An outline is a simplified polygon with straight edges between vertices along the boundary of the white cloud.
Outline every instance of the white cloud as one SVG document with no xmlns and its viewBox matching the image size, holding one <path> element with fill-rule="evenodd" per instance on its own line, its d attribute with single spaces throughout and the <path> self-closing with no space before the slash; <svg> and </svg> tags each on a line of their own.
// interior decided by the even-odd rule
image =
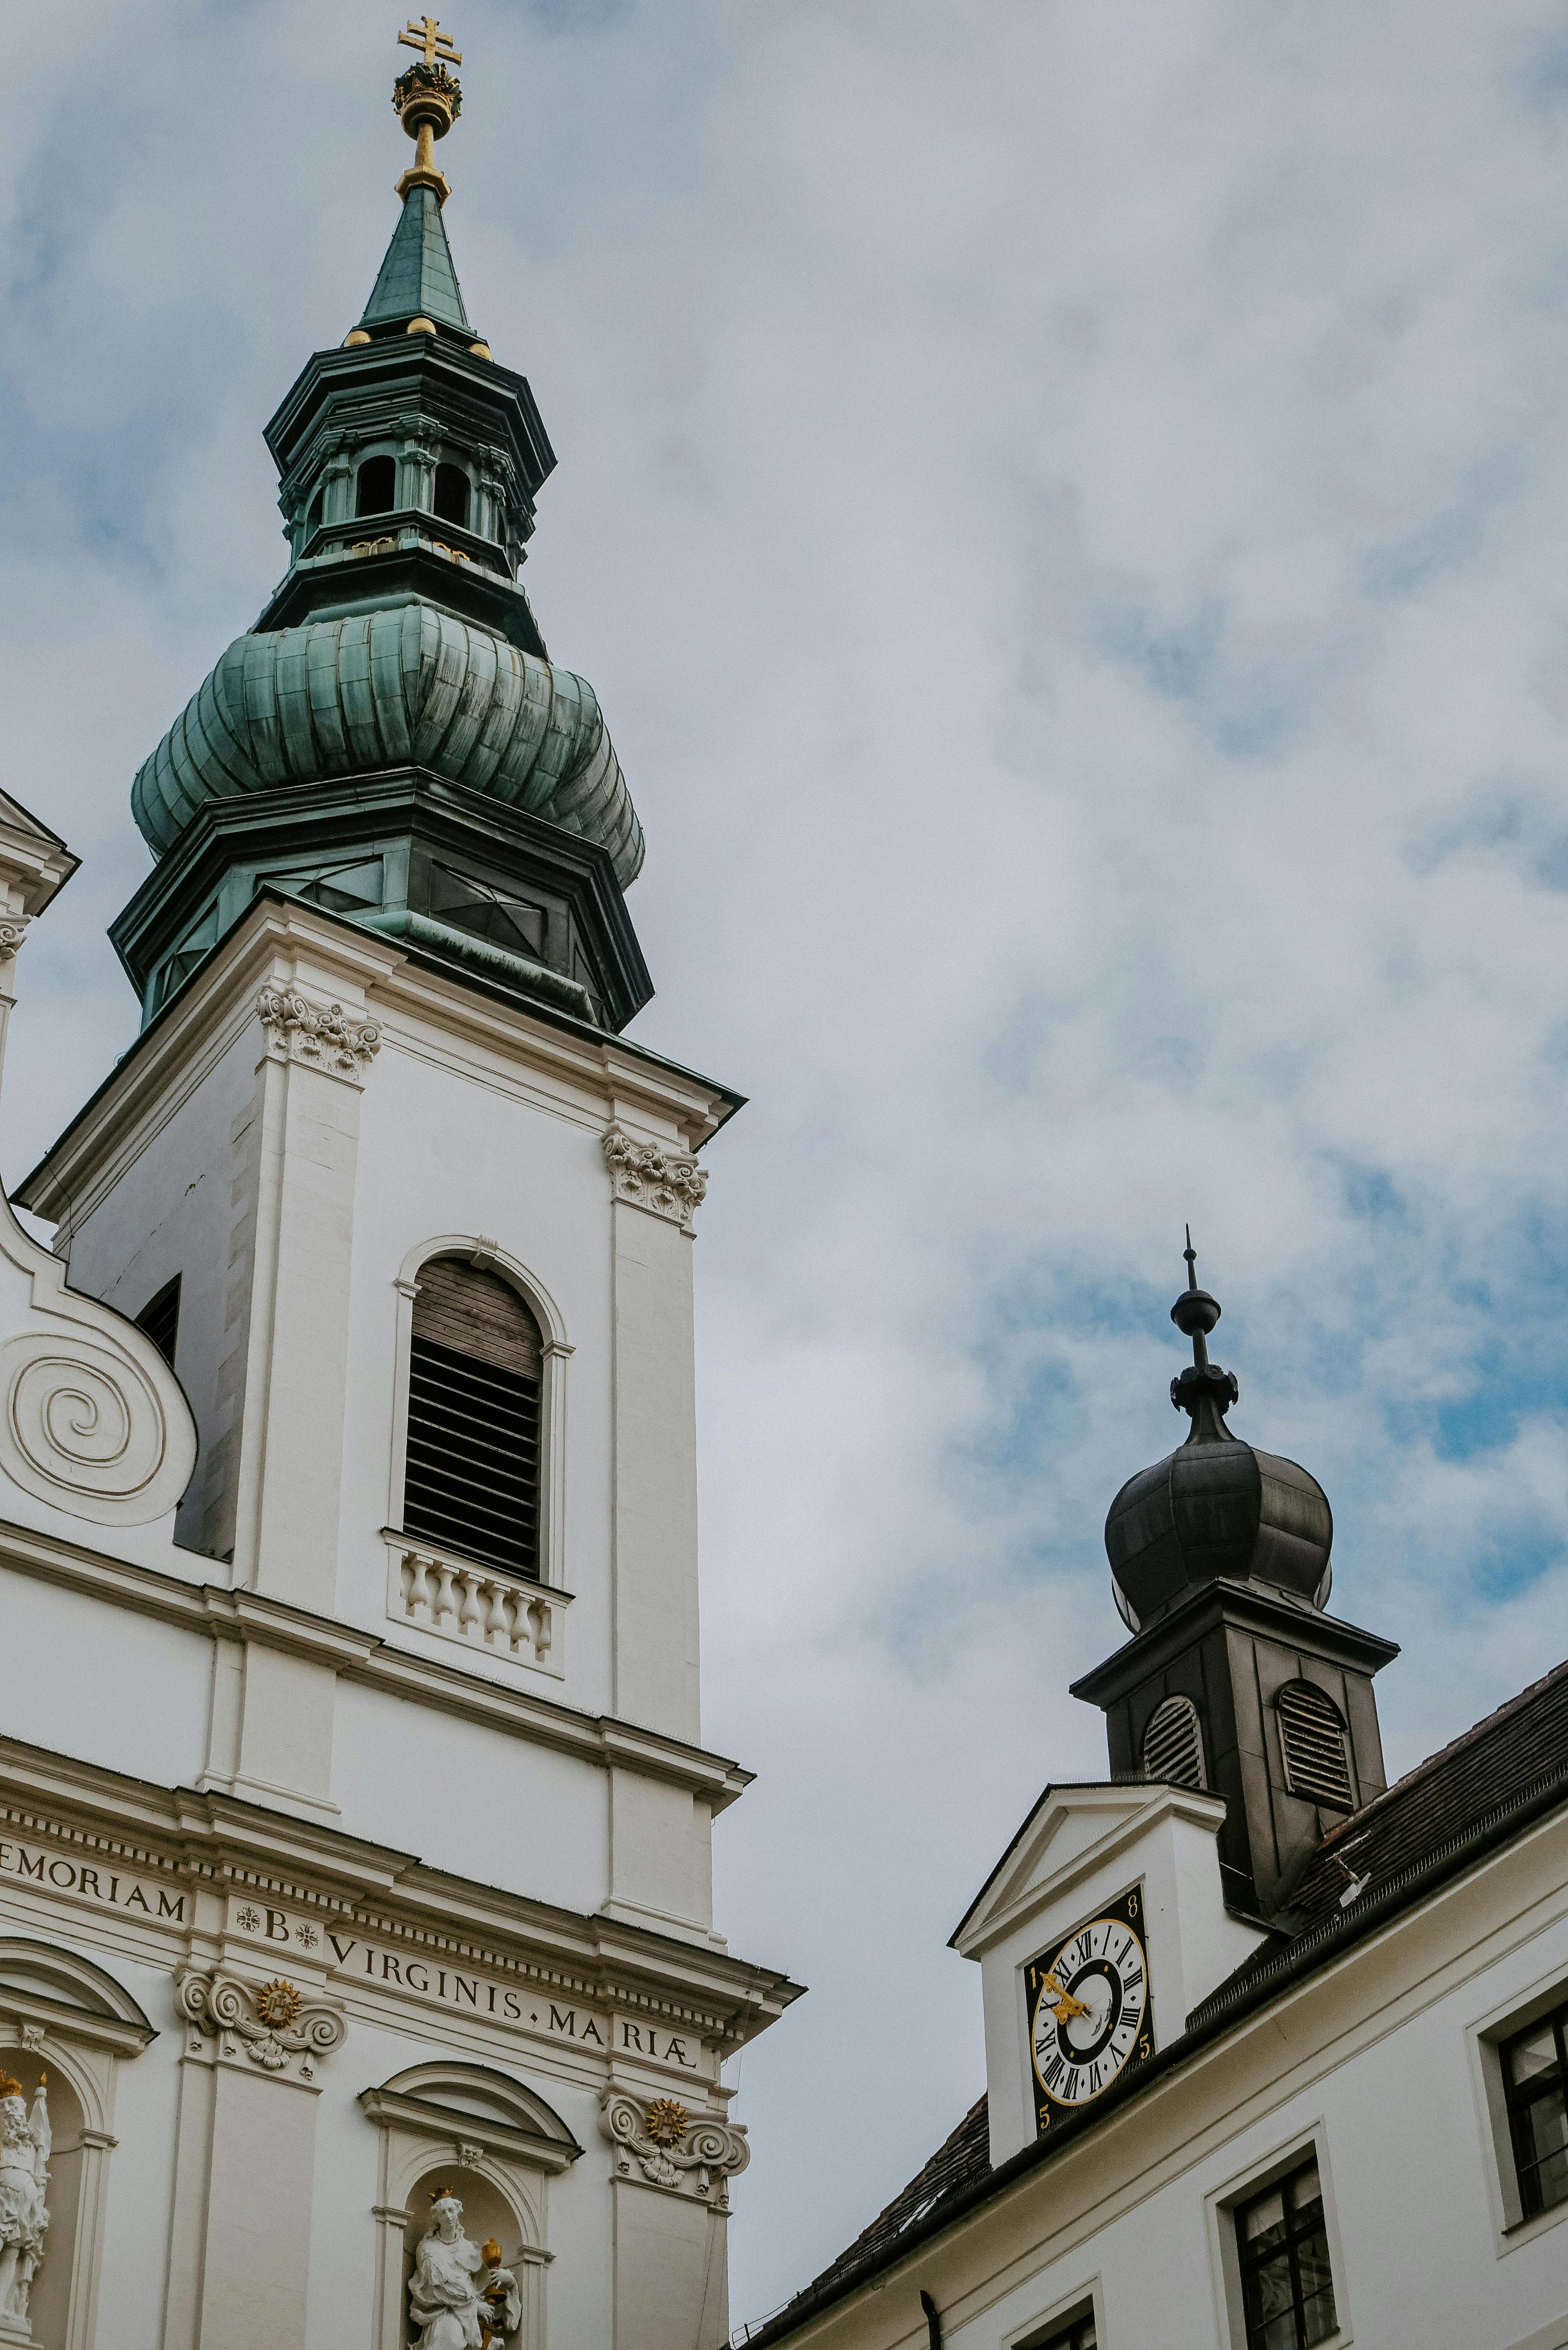
<svg viewBox="0 0 1568 2350">
<path fill-rule="evenodd" d="M 746 2057 L 742 2103 L 757 2151 L 733 2223 L 736 2314 L 769 2306 L 840 2247 L 929 2152 L 981 2083 L 976 1985 L 944 1936 L 1044 1777 L 1101 1768 L 1099 1724 L 1064 1692 L 1118 1636 L 1097 1535 L 1111 1494 L 1179 1433 L 1165 1399 L 1181 1220 L 1192 1217 L 1244 1398 L 1235 1425 L 1314 1468 L 1339 1521 L 1337 1607 L 1406 1642 L 1383 1700 L 1391 1759 L 1407 1765 L 1565 1648 L 1564 1210 L 1568 426 L 1568 24 L 1543 0 L 1240 7 L 999 1 L 510 8 L 471 0 L 450 226 L 472 314 L 534 384 L 559 452 L 527 577 L 554 651 L 598 687 L 650 838 L 632 908 L 661 993 L 638 1033 L 756 1097 L 716 1148 L 700 1249 L 709 1735 L 764 1774 L 720 1829 L 722 1920 L 738 1948 L 805 1975 L 813 1997 Z M 371 6 L 177 9 L 136 47 L 109 7 L 80 0 L 4 161 L 8 470 L 0 513 L 10 785 L 90 858 L 28 957 L 5 1113 L 13 1179 L 130 1038 L 133 1012 L 100 931 L 146 867 L 126 813 L 130 773 L 282 568 L 262 424 L 305 355 L 357 316 L 391 224 L 388 25 Z"/>
</svg>

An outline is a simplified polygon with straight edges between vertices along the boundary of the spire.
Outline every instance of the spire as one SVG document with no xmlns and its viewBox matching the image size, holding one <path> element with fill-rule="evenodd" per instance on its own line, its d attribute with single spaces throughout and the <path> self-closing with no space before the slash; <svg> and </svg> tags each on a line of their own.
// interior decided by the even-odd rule
<svg viewBox="0 0 1568 2350">
<path fill-rule="evenodd" d="M 419 60 L 396 79 L 392 101 L 407 134 L 416 141 L 415 160 L 396 182 L 404 207 L 366 309 L 350 340 L 369 339 L 369 329 L 408 322 L 426 328 L 444 326 L 467 337 L 472 334 L 441 213 L 451 186 L 434 161 L 434 140 L 445 137 L 462 109 L 462 88 L 448 68 L 462 61 L 450 36 L 440 31 L 438 19 L 422 16 L 397 36 L 400 44 L 419 51 Z"/>
<path fill-rule="evenodd" d="M 472 335 L 456 276 L 438 196 L 428 182 L 410 187 L 405 196 L 402 214 L 391 239 L 359 326 L 362 331 L 419 317 L 469 336 Z"/>
<path fill-rule="evenodd" d="M 1189 1224 L 1183 1254 L 1188 1266 L 1188 1286 L 1171 1309 L 1171 1319 L 1192 1342 L 1193 1365 L 1170 1382 L 1172 1406 L 1188 1412 L 1193 1422 L 1188 1444 L 1237 1442 L 1223 1419 L 1227 1406 L 1239 1401 L 1239 1386 L 1234 1375 L 1210 1362 L 1206 1340 L 1220 1318 L 1221 1309 L 1215 1297 L 1197 1286 L 1196 1256 Z"/>
</svg>

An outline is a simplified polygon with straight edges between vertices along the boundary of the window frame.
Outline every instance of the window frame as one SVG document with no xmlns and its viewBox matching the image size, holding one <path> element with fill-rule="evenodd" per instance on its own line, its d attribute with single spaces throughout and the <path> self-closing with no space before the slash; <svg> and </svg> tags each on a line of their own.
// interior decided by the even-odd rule
<svg viewBox="0 0 1568 2350">
<path fill-rule="evenodd" d="M 538 1583 L 526 1587 L 564 1591 L 566 1583 L 566 1369 L 573 1350 L 557 1308 L 536 1277 L 491 1239 L 472 1234 L 441 1236 L 421 1243 L 405 1260 L 392 1286 L 398 1296 L 387 1529 L 397 1535 L 405 1533 L 403 1515 L 408 1437 L 410 1370 L 419 1268 L 435 1257 L 451 1256 L 511 1282 L 533 1314 L 541 1332 L 542 1354 L 539 1409 Z"/>
<path fill-rule="evenodd" d="M 1492 2212 L 1495 2257 L 1502 2258 L 1568 2220 L 1568 2197 L 1532 2215 L 1525 2212 L 1518 2178 L 1511 2114 L 1501 2052 L 1510 2041 L 1568 2003 L 1568 1971 L 1560 1960 L 1552 1970 L 1468 2024 L 1467 2035 L 1489 2199 Z"/>
<path fill-rule="evenodd" d="M 1340 2238 L 1324 2117 L 1318 2116 L 1281 2144 L 1274 2152 L 1254 2160 L 1205 2196 L 1205 2210 L 1220 2338 L 1229 2350 L 1247 2350 L 1248 2336 L 1241 2257 L 1236 2220 L 1239 2210 L 1312 2161 L 1317 2162 L 1338 2327 L 1314 2350 L 1345 2350 L 1354 2340 L 1347 2275 Z"/>
<path fill-rule="evenodd" d="M 1104 2318 L 1102 2281 L 1098 2273 L 1002 2336 L 1002 2350 L 1067 2350 L 1076 2328 L 1092 2324 L 1096 2350 L 1106 2350 L 1108 2339 Z"/>
</svg>

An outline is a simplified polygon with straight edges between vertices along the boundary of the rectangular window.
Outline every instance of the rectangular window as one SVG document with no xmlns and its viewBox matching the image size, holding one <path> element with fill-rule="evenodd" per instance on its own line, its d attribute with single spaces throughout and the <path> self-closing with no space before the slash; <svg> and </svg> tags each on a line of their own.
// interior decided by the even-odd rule
<svg viewBox="0 0 1568 2350">
<path fill-rule="evenodd" d="M 1307 2350 L 1334 2334 L 1337 2322 L 1319 2168 L 1314 2156 L 1258 2195 L 1236 2207 L 1234 2217 L 1248 2350 Z"/>
<path fill-rule="evenodd" d="M 1043 2336 L 1037 2341 L 1032 2338 L 1027 2344 L 1020 2345 L 1020 2350 L 1096 2350 L 1097 2337 L 1093 2314 L 1085 2314 Z"/>
<path fill-rule="evenodd" d="M 1524 2218 L 1532 2218 L 1568 2199 L 1568 2006 L 1567 2002 L 1502 2043 L 1500 2053 L 1514 2164 Z"/>
</svg>

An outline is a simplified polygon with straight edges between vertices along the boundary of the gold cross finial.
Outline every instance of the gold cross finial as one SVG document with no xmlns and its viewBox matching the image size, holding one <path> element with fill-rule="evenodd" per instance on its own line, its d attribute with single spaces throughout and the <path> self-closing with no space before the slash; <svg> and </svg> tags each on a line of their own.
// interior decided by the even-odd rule
<svg viewBox="0 0 1568 2350">
<path fill-rule="evenodd" d="M 439 20 L 425 15 L 419 20 L 410 19 L 406 29 L 398 36 L 398 44 L 420 50 L 428 68 L 437 64 L 458 65 L 462 63 L 461 53 L 456 52 L 451 36 L 439 31 Z"/>
</svg>

